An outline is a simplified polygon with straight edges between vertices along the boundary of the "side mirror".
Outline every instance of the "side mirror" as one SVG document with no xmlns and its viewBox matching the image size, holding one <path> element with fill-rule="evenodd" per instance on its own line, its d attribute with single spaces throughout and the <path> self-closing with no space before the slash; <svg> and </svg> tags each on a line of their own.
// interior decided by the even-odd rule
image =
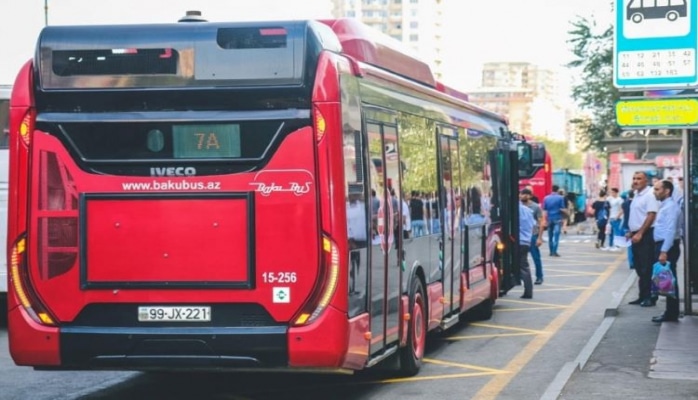
<svg viewBox="0 0 698 400">
<path fill-rule="evenodd" d="M 517 144 L 517 150 L 518 170 L 520 175 L 524 175 L 528 171 L 529 171 L 533 168 L 532 155 L 532 147 L 529 143 L 521 142 Z"/>
</svg>

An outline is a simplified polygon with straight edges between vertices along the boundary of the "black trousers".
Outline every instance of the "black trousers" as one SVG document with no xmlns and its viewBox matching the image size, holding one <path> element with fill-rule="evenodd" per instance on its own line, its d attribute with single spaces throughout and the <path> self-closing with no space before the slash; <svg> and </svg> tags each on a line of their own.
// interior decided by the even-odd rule
<svg viewBox="0 0 698 400">
<path fill-rule="evenodd" d="M 665 316 L 672 318 L 678 317 L 680 312 L 679 303 L 678 277 L 675 287 L 675 297 L 666 296 L 666 305 Z M 680 240 L 675 240 L 667 253 L 667 260 L 670 264 L 670 268 L 674 276 L 677 277 L 677 264 L 680 254 Z M 655 242 L 655 259 L 657 261 L 664 241 Z"/>
<path fill-rule="evenodd" d="M 651 278 L 653 265 L 656 259 L 655 254 L 655 245 L 653 237 L 653 228 L 649 228 L 643 235 L 639 243 L 632 243 L 632 251 L 634 268 L 639 280 L 638 279 L 639 298 L 644 299 L 651 299 Z M 630 234 L 634 235 L 635 231 Z"/>
</svg>

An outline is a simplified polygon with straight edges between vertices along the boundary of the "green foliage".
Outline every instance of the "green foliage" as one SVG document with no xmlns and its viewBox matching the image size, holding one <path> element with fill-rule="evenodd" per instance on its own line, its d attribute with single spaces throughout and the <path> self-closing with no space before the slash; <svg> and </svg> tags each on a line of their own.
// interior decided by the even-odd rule
<svg viewBox="0 0 698 400">
<path fill-rule="evenodd" d="M 570 153 L 569 149 L 569 145 L 567 142 L 557 141 L 546 139 L 536 138 L 535 140 L 544 143 L 548 152 L 550 153 L 552 160 L 552 166 L 553 170 L 564 169 L 570 169 L 574 170 L 578 169 L 582 169 L 583 164 L 582 155 L 581 153 Z"/>
<path fill-rule="evenodd" d="M 615 105 L 620 98 L 620 93 L 613 85 L 613 27 L 608 27 L 600 33 L 595 32 L 595 23 L 584 17 L 579 17 L 571 23 L 573 28 L 568 32 L 571 38 L 567 40 L 572 46 L 572 51 L 576 59 L 566 66 L 576 70 L 576 75 L 581 77 L 581 81 L 573 86 L 572 97 L 583 110 L 590 113 L 590 118 L 579 118 L 571 121 L 576 127 L 579 133 L 578 140 L 585 150 L 590 149 L 603 150 L 603 142 L 605 137 L 618 137 L 622 131 L 616 124 Z"/>
<path fill-rule="evenodd" d="M 621 93 L 613 86 L 613 43 L 614 29 L 611 25 L 600 33 L 596 33 L 596 26 L 595 22 L 583 17 L 579 17 L 571 22 L 572 28 L 568 33 L 570 37 L 567 42 L 572 45 L 572 52 L 576 59 L 566 65 L 575 71 L 575 75 L 581 77 L 581 81 L 572 87 L 572 97 L 582 109 L 590 114 L 590 118 L 579 118 L 569 121 L 577 127 L 578 133 L 578 142 L 586 150 L 604 151 L 604 139 L 621 136 L 622 130 L 617 124 L 615 109 L 615 103 L 621 99 Z M 643 96 L 643 92 L 624 92 L 623 97 Z M 674 135 L 680 134 L 679 130 L 671 130 L 663 134 Z M 650 130 L 649 135 L 658 135 L 659 130 Z"/>
</svg>

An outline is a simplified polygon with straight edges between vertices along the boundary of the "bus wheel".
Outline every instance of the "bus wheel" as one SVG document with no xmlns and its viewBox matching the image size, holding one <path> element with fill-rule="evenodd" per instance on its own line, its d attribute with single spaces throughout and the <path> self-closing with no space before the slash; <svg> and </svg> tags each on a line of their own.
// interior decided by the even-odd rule
<svg viewBox="0 0 698 400">
<path fill-rule="evenodd" d="M 415 277 L 413 281 L 409 304 L 411 316 L 408 326 L 407 346 L 401 349 L 400 358 L 400 374 L 403 376 L 412 376 L 418 373 L 421 366 L 426 346 L 427 324 L 427 319 L 426 300 L 424 288 L 420 279 Z"/>
<path fill-rule="evenodd" d="M 493 315 L 493 311 L 494 301 L 491 299 L 486 299 L 476 306 L 471 312 L 472 318 L 475 320 L 487 320 L 491 319 Z"/>
<path fill-rule="evenodd" d="M 672 22 L 677 20 L 679 16 L 679 14 L 675 11 L 671 11 L 666 14 L 667 21 L 668 20 Z"/>
<path fill-rule="evenodd" d="M 631 20 L 635 23 L 639 23 L 643 21 L 643 15 L 639 13 L 636 13 L 631 16 Z"/>
</svg>

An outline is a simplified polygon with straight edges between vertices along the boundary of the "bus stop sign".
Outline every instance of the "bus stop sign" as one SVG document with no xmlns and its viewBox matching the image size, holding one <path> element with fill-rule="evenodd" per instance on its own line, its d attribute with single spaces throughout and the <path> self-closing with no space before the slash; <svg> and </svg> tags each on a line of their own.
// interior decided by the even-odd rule
<svg viewBox="0 0 698 400">
<path fill-rule="evenodd" d="M 614 49 L 614 85 L 621 90 L 635 91 L 645 88 L 679 88 L 698 84 L 698 77 L 696 72 L 698 39 L 696 17 L 698 0 L 616 0 L 615 10 L 616 14 Z"/>
</svg>

